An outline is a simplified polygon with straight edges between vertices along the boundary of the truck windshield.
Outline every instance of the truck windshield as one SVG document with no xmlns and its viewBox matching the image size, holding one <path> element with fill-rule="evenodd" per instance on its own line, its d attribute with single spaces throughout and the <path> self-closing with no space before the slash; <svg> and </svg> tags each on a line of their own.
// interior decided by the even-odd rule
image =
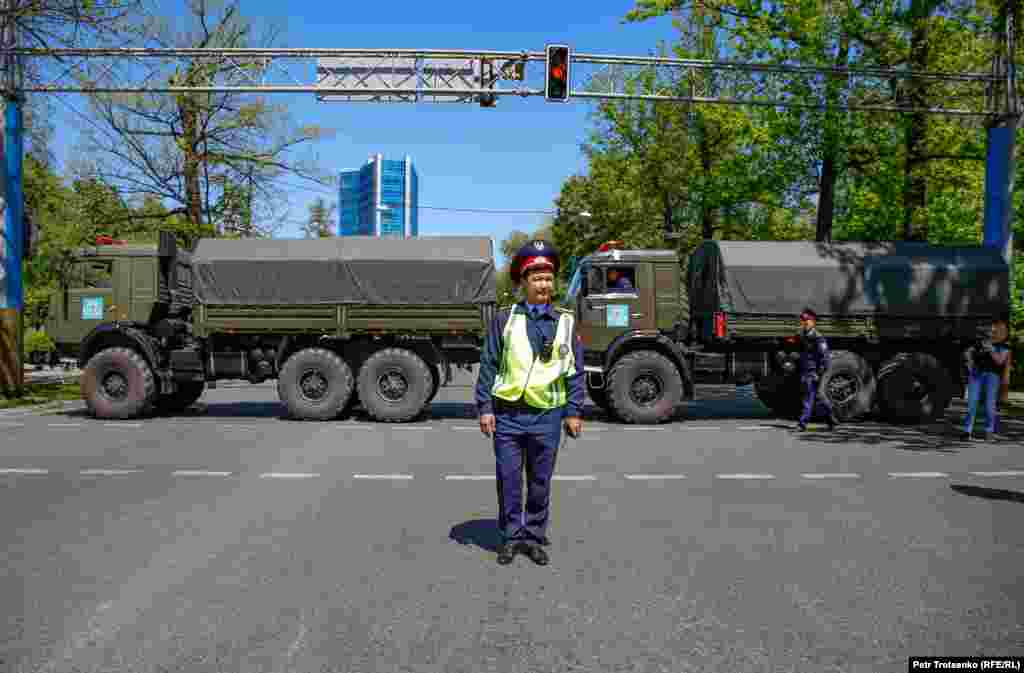
<svg viewBox="0 0 1024 673">
<path fill-rule="evenodd" d="M 580 291 L 582 284 L 582 279 L 586 269 L 586 265 L 581 264 L 574 273 L 570 281 L 566 294 L 566 299 L 569 303 L 575 301 Z"/>
</svg>

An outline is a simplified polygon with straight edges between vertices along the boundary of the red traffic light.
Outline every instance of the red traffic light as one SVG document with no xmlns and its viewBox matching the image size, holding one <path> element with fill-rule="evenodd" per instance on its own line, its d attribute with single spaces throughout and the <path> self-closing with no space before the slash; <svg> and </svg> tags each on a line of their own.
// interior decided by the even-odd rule
<svg viewBox="0 0 1024 673">
<path fill-rule="evenodd" d="M 565 102 L 569 99 L 570 65 L 571 57 L 570 48 L 566 45 L 547 45 L 546 50 L 546 58 L 545 97 L 547 101 Z"/>
</svg>

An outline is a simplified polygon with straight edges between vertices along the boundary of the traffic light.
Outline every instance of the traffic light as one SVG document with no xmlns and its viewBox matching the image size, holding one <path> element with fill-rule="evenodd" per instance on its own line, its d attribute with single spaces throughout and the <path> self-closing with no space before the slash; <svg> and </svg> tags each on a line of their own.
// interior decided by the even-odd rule
<svg viewBox="0 0 1024 673">
<path fill-rule="evenodd" d="M 570 92 L 570 48 L 566 45 L 547 45 L 546 50 L 546 76 L 545 97 L 546 101 L 565 102 L 569 99 Z"/>
</svg>

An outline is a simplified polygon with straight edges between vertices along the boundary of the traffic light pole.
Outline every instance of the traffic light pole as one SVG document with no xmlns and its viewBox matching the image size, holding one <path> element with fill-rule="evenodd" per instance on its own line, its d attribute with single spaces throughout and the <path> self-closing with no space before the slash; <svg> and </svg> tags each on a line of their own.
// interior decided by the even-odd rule
<svg viewBox="0 0 1024 673">
<path fill-rule="evenodd" d="M 19 91 L 21 74 L 17 55 L 6 53 L 3 60 L 4 113 L 3 117 L 2 154 L 3 179 L 1 180 L 4 234 L 0 252 L 0 357 L 0 393 L 7 395 L 20 393 L 24 383 L 23 358 L 23 298 L 22 275 L 24 207 L 22 181 L 23 149 L 23 97 Z M 0 29 L 0 38 L 6 48 L 17 46 L 14 19 L 4 18 Z M 1 0 L 5 17 L 13 16 L 17 0 Z"/>
</svg>

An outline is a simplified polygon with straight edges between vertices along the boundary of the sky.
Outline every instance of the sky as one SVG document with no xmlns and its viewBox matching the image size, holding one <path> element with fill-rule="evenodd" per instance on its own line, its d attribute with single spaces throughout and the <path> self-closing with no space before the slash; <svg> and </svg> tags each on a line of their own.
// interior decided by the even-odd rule
<svg viewBox="0 0 1024 673">
<path fill-rule="evenodd" d="M 481 235 L 493 237 L 499 264 L 503 263 L 497 246 L 512 230 L 532 231 L 544 223 L 545 214 L 501 214 L 454 212 L 430 208 L 554 211 L 554 201 L 566 177 L 587 172 L 580 146 L 591 127 L 592 104 L 579 101 L 562 104 L 545 102 L 543 97 L 500 97 L 495 108 L 482 108 L 475 104 L 439 103 L 328 103 L 316 101 L 312 94 L 273 94 L 273 103 L 286 104 L 294 122 L 333 129 L 334 136 L 314 144 L 322 166 L 334 173 L 360 167 L 371 154 L 380 153 L 391 160 L 410 155 L 420 178 L 420 235 Z M 671 41 L 675 32 L 668 17 L 628 24 L 621 21 L 633 5 L 632 0 L 601 0 L 555 3 L 538 0 L 498 3 L 445 0 L 438 2 L 305 2 L 273 0 L 242 0 L 242 11 L 258 27 L 272 21 L 284 28 L 277 47 L 460 49 L 542 51 L 546 43 L 568 43 L 576 52 L 643 57 L 656 49 L 659 41 Z M 310 187 L 295 177 L 283 180 L 291 203 L 289 216 L 277 237 L 300 237 L 299 223 L 308 218 L 308 205 L 320 195 L 330 204 L 338 199 L 335 189 Z M 54 148 L 60 160 L 73 153 L 73 130 L 62 133 L 59 126 Z M 544 66 L 530 62 L 531 80 Z M 69 97 L 67 102 L 84 111 L 85 103 Z M 167 0 L 169 9 L 181 5 L 181 0 Z M 57 105 L 58 112 L 68 113 L 67 105 Z"/>
</svg>

